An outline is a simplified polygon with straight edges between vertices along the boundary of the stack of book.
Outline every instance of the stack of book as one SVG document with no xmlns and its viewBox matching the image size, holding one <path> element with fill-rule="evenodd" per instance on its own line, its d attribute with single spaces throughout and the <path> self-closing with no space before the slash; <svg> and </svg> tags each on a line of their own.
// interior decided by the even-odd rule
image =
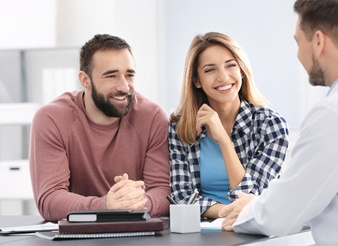
<svg viewBox="0 0 338 246">
<path fill-rule="evenodd" d="M 68 214 L 66 219 L 58 221 L 58 232 L 37 232 L 36 236 L 52 240 L 63 239 L 86 238 L 99 238 L 122 237 L 147 236 L 154 235 L 158 231 L 164 230 L 164 222 L 159 218 L 151 218 L 149 215 L 147 210 L 85 210 L 81 211 L 75 211 Z"/>
</svg>

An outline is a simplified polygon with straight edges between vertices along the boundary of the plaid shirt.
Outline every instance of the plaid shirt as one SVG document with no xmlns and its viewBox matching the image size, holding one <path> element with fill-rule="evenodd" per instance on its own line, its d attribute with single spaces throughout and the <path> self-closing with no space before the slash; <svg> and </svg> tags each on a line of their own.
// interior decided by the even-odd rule
<svg viewBox="0 0 338 246">
<path fill-rule="evenodd" d="M 243 100 L 230 136 L 239 159 L 246 171 L 244 176 L 236 188 L 232 190 L 227 194 L 232 202 L 237 196 L 237 192 L 240 191 L 257 195 L 261 193 L 264 188 L 268 187 L 270 180 L 279 176 L 281 170 L 281 166 L 286 156 L 286 152 L 288 147 L 288 128 L 285 119 L 275 112 L 267 108 L 261 107 L 256 107 Z M 200 143 L 202 138 L 206 136 L 206 129 L 204 129 L 201 135 L 198 135 L 195 143 L 191 145 L 182 143 L 178 137 L 176 131 L 176 123 L 170 122 L 168 135 L 169 143 L 170 165 L 170 180 L 171 194 L 176 202 L 183 203 L 187 201 L 196 187 L 200 191 L 200 168 L 199 164 L 200 156 Z M 198 200 L 200 204 L 202 213 L 217 202 L 211 198 L 199 196 Z"/>
</svg>

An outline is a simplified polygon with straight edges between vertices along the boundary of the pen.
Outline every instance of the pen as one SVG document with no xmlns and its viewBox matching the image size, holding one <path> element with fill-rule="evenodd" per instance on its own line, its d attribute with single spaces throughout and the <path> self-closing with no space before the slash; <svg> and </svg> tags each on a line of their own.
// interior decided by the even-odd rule
<svg viewBox="0 0 338 246">
<path fill-rule="evenodd" d="M 166 199 L 167 197 L 167 199 L 170 203 L 171 204 L 177 204 L 177 202 L 173 200 L 173 198 L 171 196 L 167 195 Z"/>
<path fill-rule="evenodd" d="M 199 194 L 198 190 L 196 189 L 195 188 L 194 192 L 189 199 L 187 203 L 187 205 L 192 204 L 194 203 L 196 199 Z"/>
</svg>

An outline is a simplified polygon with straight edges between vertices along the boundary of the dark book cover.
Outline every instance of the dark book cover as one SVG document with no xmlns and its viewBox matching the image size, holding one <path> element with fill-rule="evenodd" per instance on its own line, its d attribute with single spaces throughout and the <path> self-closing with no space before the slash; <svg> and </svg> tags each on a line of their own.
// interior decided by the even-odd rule
<svg viewBox="0 0 338 246">
<path fill-rule="evenodd" d="M 124 232 L 131 232 L 154 231 L 160 231 L 164 230 L 164 225 L 163 221 L 159 218 L 150 218 L 149 220 L 141 221 L 128 221 L 106 222 L 85 222 L 87 223 L 81 222 L 79 223 L 69 222 L 66 220 L 62 220 L 58 221 L 59 233 L 65 234 L 96 233 L 101 233 Z"/>
<path fill-rule="evenodd" d="M 73 211 L 67 214 L 67 220 L 70 222 L 106 222 L 125 221 L 129 221 L 148 220 L 150 217 L 148 210 L 135 210 L 115 209 L 106 209 L 102 210 L 87 210 Z"/>
</svg>

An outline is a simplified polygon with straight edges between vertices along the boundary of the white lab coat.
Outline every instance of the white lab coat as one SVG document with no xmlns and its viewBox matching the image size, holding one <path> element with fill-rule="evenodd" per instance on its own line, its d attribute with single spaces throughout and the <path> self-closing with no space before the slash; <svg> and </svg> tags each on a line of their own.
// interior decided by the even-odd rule
<svg viewBox="0 0 338 246">
<path fill-rule="evenodd" d="M 259 197 L 255 197 L 242 211 L 233 226 L 234 231 L 245 233 L 255 233 L 269 235 L 282 236 L 300 231 L 305 224 L 310 225 L 313 237 L 317 245 L 338 245 L 338 125 L 338 78 L 331 88 L 325 99 L 315 105 L 305 118 L 302 124 L 299 139 L 295 145 L 289 166 L 281 176 L 281 178 L 272 181 L 267 189 L 263 191 Z"/>
</svg>

